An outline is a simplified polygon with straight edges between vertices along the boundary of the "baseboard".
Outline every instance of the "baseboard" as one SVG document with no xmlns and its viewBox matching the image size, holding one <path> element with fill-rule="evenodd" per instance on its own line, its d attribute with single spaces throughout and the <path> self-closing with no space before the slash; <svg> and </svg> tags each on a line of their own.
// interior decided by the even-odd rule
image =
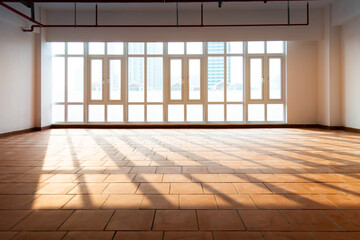
<svg viewBox="0 0 360 240">
<path fill-rule="evenodd" d="M 344 130 L 350 132 L 356 133 L 360 133 L 360 129 L 345 127 L 344 126 Z"/>
<path fill-rule="evenodd" d="M 330 130 L 346 130 L 346 127 L 340 126 L 328 126 L 319 124 L 318 127 L 323 129 Z"/>
<path fill-rule="evenodd" d="M 14 135 L 22 134 L 31 132 L 35 131 L 35 128 L 28 128 L 28 129 L 13 131 L 12 132 L 0 133 L 0 137 L 6 137 Z"/>
<path fill-rule="evenodd" d="M 43 127 L 38 127 L 15 131 L 0 134 L 0 137 L 4 137 L 21 134 L 27 133 L 35 131 L 41 131 L 51 129 L 65 129 L 63 128 L 73 129 L 77 128 L 78 129 L 212 129 L 234 129 L 275 128 L 292 128 L 321 129 L 338 131 L 339 130 L 351 132 L 356 133 L 360 133 L 360 129 L 346 127 L 340 126 L 329 126 L 318 124 L 55 124 Z"/>
<path fill-rule="evenodd" d="M 211 128 L 216 129 L 244 128 L 321 128 L 316 124 L 55 124 L 50 126 L 53 128 L 67 128 L 100 129 L 169 129 L 173 128 L 186 129 L 207 129 Z"/>
<path fill-rule="evenodd" d="M 36 131 L 40 131 L 44 130 L 51 129 L 51 125 L 43 127 L 37 127 L 31 128 L 20 130 L 3 133 L 0 133 L 0 138 L 3 137 L 7 137 L 9 136 L 22 134 Z"/>
</svg>

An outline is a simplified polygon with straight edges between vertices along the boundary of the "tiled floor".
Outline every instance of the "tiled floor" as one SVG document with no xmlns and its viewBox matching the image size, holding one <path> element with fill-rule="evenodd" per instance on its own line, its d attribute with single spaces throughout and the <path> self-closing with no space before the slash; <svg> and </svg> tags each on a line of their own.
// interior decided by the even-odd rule
<svg viewBox="0 0 360 240">
<path fill-rule="evenodd" d="M 135 130 L 56 129 L 0 138 L 0 239 L 81 239 L 162 240 L 191 239 L 217 240 L 248 239 L 294 239 L 333 240 L 360 239 L 360 135 L 346 132 L 309 129 L 229 129 Z"/>
</svg>

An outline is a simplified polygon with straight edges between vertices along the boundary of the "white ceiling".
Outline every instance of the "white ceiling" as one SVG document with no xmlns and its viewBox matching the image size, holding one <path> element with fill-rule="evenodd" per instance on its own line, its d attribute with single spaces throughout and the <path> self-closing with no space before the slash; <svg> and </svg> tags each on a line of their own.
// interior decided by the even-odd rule
<svg viewBox="0 0 360 240">
<path fill-rule="evenodd" d="M 99 3 L 98 6 L 99 10 L 134 10 L 138 11 L 159 10 L 175 10 L 175 3 L 110 3 Z M 269 2 L 265 4 L 261 2 L 247 3 L 242 2 L 236 3 L 228 3 L 224 2 L 222 8 L 226 10 L 227 9 L 256 9 L 279 8 L 287 8 L 287 2 Z M 51 10 L 70 10 L 74 9 L 74 3 L 37 3 L 40 7 Z M 179 10 L 195 10 L 200 9 L 200 3 L 179 3 Z M 310 6 L 315 8 L 324 7 L 330 4 L 336 0 L 316 0 L 314 1 L 310 1 Z M 95 3 L 77 3 L 77 10 L 93 10 L 95 7 Z M 300 2 L 291 2 L 290 4 L 291 8 L 300 8 L 306 6 L 306 2 L 302 1 Z M 219 5 L 216 3 L 204 3 L 204 10 L 217 9 Z"/>
</svg>

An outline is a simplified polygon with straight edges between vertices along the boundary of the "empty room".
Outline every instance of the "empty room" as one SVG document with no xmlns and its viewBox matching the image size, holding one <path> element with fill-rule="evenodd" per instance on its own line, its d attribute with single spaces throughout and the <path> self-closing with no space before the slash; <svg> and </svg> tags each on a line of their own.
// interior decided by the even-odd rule
<svg viewBox="0 0 360 240">
<path fill-rule="evenodd" d="M 243 240 L 355 240 L 360 238 L 360 0 L 239 0 L 207 1 L 185 0 L 95 1 L 0 0 L 0 240 L 31 240 Z"/>
</svg>

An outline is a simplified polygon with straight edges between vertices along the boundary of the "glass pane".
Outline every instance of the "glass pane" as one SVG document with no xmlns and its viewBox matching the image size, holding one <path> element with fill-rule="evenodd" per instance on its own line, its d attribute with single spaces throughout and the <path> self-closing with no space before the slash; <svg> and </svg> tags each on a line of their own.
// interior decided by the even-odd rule
<svg viewBox="0 0 360 240">
<path fill-rule="evenodd" d="M 230 54 L 242 54 L 243 52 L 243 42 L 227 42 L 227 53 Z"/>
<path fill-rule="evenodd" d="M 128 43 L 128 54 L 144 54 L 144 43 L 142 42 L 135 42 L 131 43 Z"/>
<path fill-rule="evenodd" d="M 228 104 L 227 107 L 227 120 L 228 122 L 235 121 L 239 122 L 243 121 L 243 105 L 241 104 Z"/>
<path fill-rule="evenodd" d="M 200 99 L 200 87 L 201 77 L 201 64 L 200 59 L 190 59 L 189 62 L 189 99 L 192 100 L 196 100 Z"/>
<path fill-rule="evenodd" d="M 171 122 L 183 122 L 184 120 L 184 105 L 168 105 L 168 121 Z"/>
<path fill-rule="evenodd" d="M 162 55 L 163 53 L 163 43 L 161 42 L 155 42 L 151 43 L 147 43 L 147 54 L 158 54 Z"/>
<path fill-rule="evenodd" d="M 209 57 L 208 60 L 208 101 L 211 102 L 223 102 L 224 100 L 224 57 Z"/>
<path fill-rule="evenodd" d="M 68 57 L 68 102 L 83 102 L 84 82 L 84 61 L 83 57 Z"/>
<path fill-rule="evenodd" d="M 147 105 L 147 122 L 163 122 L 163 105 Z"/>
<path fill-rule="evenodd" d="M 110 60 L 109 69 L 109 86 L 110 96 L 110 100 L 121 100 L 121 60 Z"/>
<path fill-rule="evenodd" d="M 250 98 L 253 99 L 262 99 L 262 88 L 263 80 L 262 63 L 262 59 L 251 59 L 250 62 Z"/>
<path fill-rule="evenodd" d="M 104 105 L 89 105 L 89 122 L 104 122 L 105 120 L 104 116 L 105 114 L 104 109 Z"/>
<path fill-rule="evenodd" d="M 65 100 L 65 58 L 63 57 L 53 57 L 52 60 L 52 98 L 53 102 L 64 102 Z"/>
<path fill-rule="evenodd" d="M 271 41 L 267 42 L 267 53 L 278 53 L 280 54 L 284 52 L 284 42 L 282 41 Z"/>
<path fill-rule="evenodd" d="M 102 100 L 103 79 L 103 61 L 99 59 L 94 59 L 92 60 L 91 61 L 91 100 Z"/>
<path fill-rule="evenodd" d="M 69 42 L 68 45 L 68 54 L 72 54 L 83 55 L 84 53 L 84 43 L 82 42 Z"/>
<path fill-rule="evenodd" d="M 123 105 L 108 105 L 107 108 L 107 121 L 110 122 L 123 122 Z"/>
<path fill-rule="evenodd" d="M 84 121 L 83 114 L 83 105 L 68 105 L 68 113 L 67 111 L 68 117 L 68 122 L 82 122 Z"/>
<path fill-rule="evenodd" d="M 110 42 L 108 43 L 107 44 L 107 54 L 110 55 L 123 55 L 124 50 L 123 49 L 123 43 L 121 42 Z"/>
<path fill-rule="evenodd" d="M 249 104 L 248 107 L 248 121 L 255 121 L 260 122 L 265 121 L 265 109 L 264 104 Z"/>
<path fill-rule="evenodd" d="M 128 92 L 129 90 L 128 98 L 129 102 L 144 102 L 144 58 L 137 57 L 130 57 L 128 60 Z"/>
<path fill-rule="evenodd" d="M 161 57 L 151 57 L 147 58 L 147 101 L 150 102 L 162 102 L 163 100 L 163 58 Z"/>
<path fill-rule="evenodd" d="M 128 121 L 131 122 L 144 122 L 144 105 L 129 105 L 128 108 Z"/>
<path fill-rule="evenodd" d="M 52 53 L 53 55 L 60 54 L 65 54 L 65 43 L 63 42 L 53 42 L 51 43 L 52 49 Z"/>
<path fill-rule="evenodd" d="M 248 53 L 251 54 L 261 54 L 265 52 L 265 43 L 262 41 L 251 41 L 253 42 L 248 42 Z"/>
<path fill-rule="evenodd" d="M 224 105 L 222 104 L 209 104 L 208 107 L 208 121 L 211 122 L 223 122 L 224 120 Z"/>
<path fill-rule="evenodd" d="M 193 105 L 187 105 L 187 121 L 190 122 L 203 122 L 203 105 L 199 104 Z"/>
<path fill-rule="evenodd" d="M 272 58 L 270 59 L 269 60 L 269 95 L 270 99 L 281 99 L 282 96 L 281 91 L 282 90 L 281 87 L 281 59 L 279 58 Z"/>
<path fill-rule="evenodd" d="M 168 45 L 168 54 L 184 54 L 184 42 L 169 42 Z"/>
<path fill-rule="evenodd" d="M 60 122 L 64 122 L 65 120 L 65 110 L 64 105 L 53 105 L 52 108 L 52 123 Z"/>
<path fill-rule="evenodd" d="M 201 42 L 187 42 L 186 49 L 187 47 L 186 52 L 188 54 L 203 54 L 203 43 Z"/>
<path fill-rule="evenodd" d="M 282 104 L 268 104 L 267 107 L 267 121 L 272 121 L 283 122 L 284 120 L 284 105 Z"/>
<path fill-rule="evenodd" d="M 101 42 L 89 42 L 88 46 L 89 48 L 89 54 L 92 55 L 104 55 L 105 53 L 105 43 Z"/>
<path fill-rule="evenodd" d="M 223 54 L 224 52 L 224 42 L 208 42 L 208 54 Z"/>
<path fill-rule="evenodd" d="M 171 59 L 170 64 L 170 76 L 171 88 L 170 99 L 173 100 L 181 100 L 182 98 L 182 60 L 180 59 Z"/>
<path fill-rule="evenodd" d="M 227 101 L 232 102 L 242 102 L 243 100 L 243 57 L 237 56 L 233 56 L 231 57 L 227 57 Z"/>
</svg>

